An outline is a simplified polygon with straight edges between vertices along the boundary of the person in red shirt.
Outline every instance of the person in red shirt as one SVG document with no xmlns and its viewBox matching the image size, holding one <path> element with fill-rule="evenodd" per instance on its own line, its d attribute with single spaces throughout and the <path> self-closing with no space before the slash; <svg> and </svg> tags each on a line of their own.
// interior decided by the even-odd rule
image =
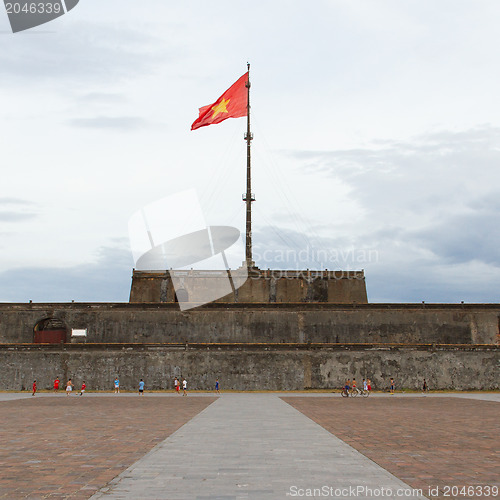
<svg viewBox="0 0 500 500">
<path fill-rule="evenodd" d="M 86 387 L 85 381 L 83 381 L 81 388 L 80 396 L 82 396 L 85 391 Z"/>
<path fill-rule="evenodd" d="M 36 396 L 35 395 L 37 388 L 36 380 L 34 380 L 32 387 L 33 393 L 32 391 L 32 396 Z"/>
<path fill-rule="evenodd" d="M 59 388 L 59 386 L 60 382 L 58 377 L 56 377 L 56 379 L 54 381 L 54 392 L 58 392 Z"/>
</svg>

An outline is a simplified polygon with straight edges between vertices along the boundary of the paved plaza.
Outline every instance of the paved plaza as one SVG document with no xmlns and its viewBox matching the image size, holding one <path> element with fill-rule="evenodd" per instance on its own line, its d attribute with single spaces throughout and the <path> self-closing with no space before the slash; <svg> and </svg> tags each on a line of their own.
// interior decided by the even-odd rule
<svg viewBox="0 0 500 500">
<path fill-rule="evenodd" d="M 487 487 L 499 486 L 500 470 L 500 394 L 373 395 L 368 398 L 342 398 L 337 394 L 256 393 L 191 394 L 187 397 L 170 394 L 147 394 L 143 397 L 133 394 L 87 394 L 83 396 L 42 394 L 32 397 L 25 394 L 0 394 L 0 498 L 193 499 L 379 498 L 486 498 Z M 461 491 L 455 488 L 470 487 Z"/>
</svg>

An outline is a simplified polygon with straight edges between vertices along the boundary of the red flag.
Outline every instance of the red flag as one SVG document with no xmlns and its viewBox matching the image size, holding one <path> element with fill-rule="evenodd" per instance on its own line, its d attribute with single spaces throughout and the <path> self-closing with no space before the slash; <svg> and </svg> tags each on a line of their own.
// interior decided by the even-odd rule
<svg viewBox="0 0 500 500">
<path fill-rule="evenodd" d="M 246 85 L 248 80 L 248 72 L 241 77 L 227 90 L 220 96 L 216 102 L 210 105 L 199 108 L 199 116 L 192 125 L 191 131 L 201 127 L 219 123 L 229 118 L 234 118 L 247 116 L 248 93 Z"/>
</svg>

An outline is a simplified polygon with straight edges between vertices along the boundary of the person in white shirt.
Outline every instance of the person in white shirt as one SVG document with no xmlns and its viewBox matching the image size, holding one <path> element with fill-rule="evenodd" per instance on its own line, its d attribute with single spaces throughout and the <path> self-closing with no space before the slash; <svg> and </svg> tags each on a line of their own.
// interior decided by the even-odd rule
<svg viewBox="0 0 500 500">
<path fill-rule="evenodd" d="M 187 382 L 184 377 L 182 384 L 183 388 L 183 396 L 187 396 Z"/>
</svg>

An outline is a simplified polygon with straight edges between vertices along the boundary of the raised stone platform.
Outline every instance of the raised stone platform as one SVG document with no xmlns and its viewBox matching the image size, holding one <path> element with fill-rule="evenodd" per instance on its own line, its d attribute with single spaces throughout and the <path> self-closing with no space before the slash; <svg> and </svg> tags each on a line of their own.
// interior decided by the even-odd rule
<svg viewBox="0 0 500 500">
<path fill-rule="evenodd" d="M 317 271 L 263 270 L 253 267 L 248 270 L 248 277 L 242 286 L 231 289 L 227 278 L 231 276 L 231 271 L 174 270 L 153 272 L 133 270 L 130 298 L 130 302 L 160 302 L 173 303 L 178 301 L 177 295 L 182 294 L 181 301 L 189 301 L 192 296 L 209 296 L 213 290 L 226 290 L 216 302 L 225 303 L 292 303 L 296 302 L 321 303 L 367 303 L 367 295 L 364 271 Z M 234 272 L 239 273 L 241 269 Z"/>
</svg>

